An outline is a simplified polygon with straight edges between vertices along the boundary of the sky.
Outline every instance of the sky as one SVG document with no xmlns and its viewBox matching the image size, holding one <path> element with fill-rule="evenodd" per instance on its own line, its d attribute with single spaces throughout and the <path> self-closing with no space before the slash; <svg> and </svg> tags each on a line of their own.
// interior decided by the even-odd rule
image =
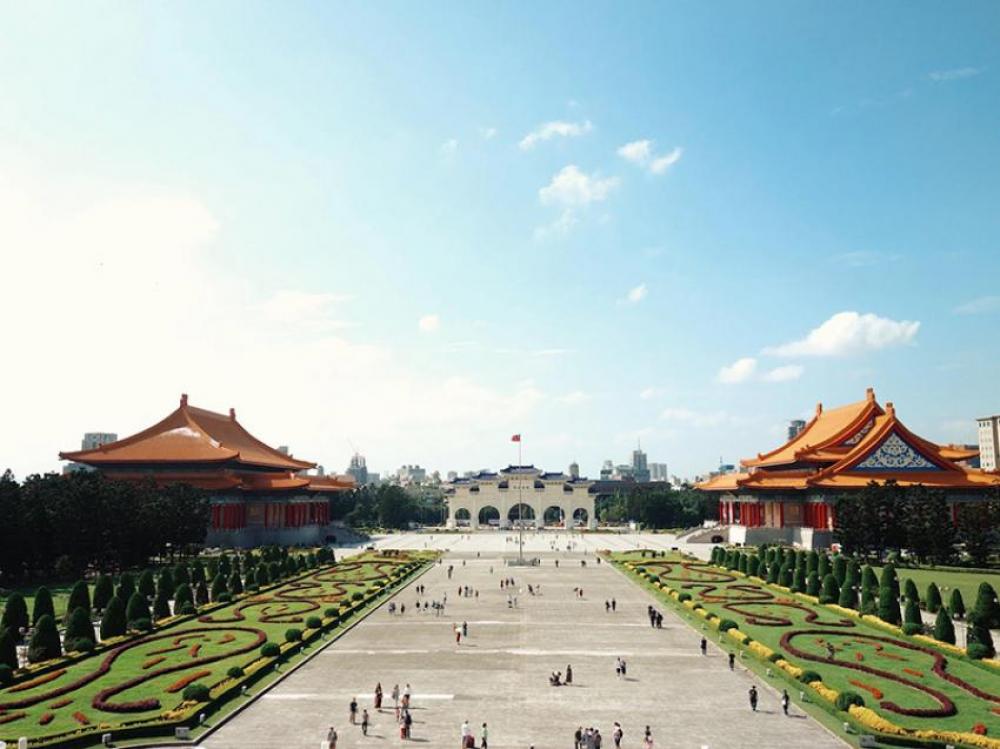
<svg viewBox="0 0 1000 749">
<path fill-rule="evenodd" d="M 636 444 L 679 476 L 693 476 L 781 444 L 788 420 L 862 398 L 868 385 L 917 433 L 940 442 L 975 442 L 975 418 L 1000 411 L 1000 6 L 996 3 L 651 3 L 1 2 L 0 7 L 0 229 L 3 422 L 0 462 L 20 476 L 59 469 L 58 451 L 76 449 L 85 430 L 131 434 L 164 417 L 187 392 L 193 405 L 236 415 L 256 436 L 341 472 L 356 449 L 376 472 L 414 463 L 443 471 L 501 467 L 518 459 L 511 435 L 521 433 L 524 462 L 556 471 L 574 460 L 592 477 L 606 458 L 625 463 Z"/>
</svg>

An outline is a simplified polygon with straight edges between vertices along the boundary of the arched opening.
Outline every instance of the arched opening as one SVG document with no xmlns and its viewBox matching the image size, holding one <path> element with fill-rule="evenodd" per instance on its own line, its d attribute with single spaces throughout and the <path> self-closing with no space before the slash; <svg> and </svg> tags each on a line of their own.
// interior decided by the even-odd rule
<svg viewBox="0 0 1000 749">
<path fill-rule="evenodd" d="M 482 508 L 479 513 L 478 521 L 481 526 L 486 525 L 493 527 L 497 527 L 500 522 L 500 515 L 499 510 L 495 507 L 487 505 Z"/>
<path fill-rule="evenodd" d="M 523 525 L 528 526 L 534 526 L 535 513 L 531 506 L 523 503 L 513 505 L 508 513 L 508 520 L 516 526 L 520 520 Z"/>
<path fill-rule="evenodd" d="M 461 508 L 455 511 L 455 517 L 456 525 L 463 526 L 470 526 L 471 514 L 469 510 L 465 508 Z"/>
<path fill-rule="evenodd" d="M 564 525 L 565 515 L 564 510 L 560 507 L 554 505 L 546 508 L 543 514 L 543 522 L 545 526 L 557 526 L 561 527 Z"/>
<path fill-rule="evenodd" d="M 577 508 L 573 513 L 574 524 L 579 525 L 587 525 L 589 518 L 589 512 L 584 508 Z"/>
</svg>

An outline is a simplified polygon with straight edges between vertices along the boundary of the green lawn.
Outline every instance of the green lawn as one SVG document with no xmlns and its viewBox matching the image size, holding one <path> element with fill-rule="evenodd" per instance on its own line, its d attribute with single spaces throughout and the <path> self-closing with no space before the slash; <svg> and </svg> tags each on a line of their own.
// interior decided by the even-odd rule
<svg viewBox="0 0 1000 749">
<path fill-rule="evenodd" d="M 262 641 L 283 643 L 288 628 L 306 629 L 305 620 L 312 615 L 324 618 L 324 610 L 348 604 L 354 592 L 368 592 L 377 583 L 383 583 L 406 563 L 430 561 L 432 554 L 416 552 L 394 558 L 370 551 L 358 557 L 302 575 L 259 594 L 245 596 L 224 607 L 182 623 L 166 627 L 68 666 L 53 679 L 27 689 L 17 684 L 0 691 L 0 739 L 10 742 L 21 736 L 32 738 L 56 735 L 80 728 L 76 715 L 84 715 L 91 725 L 111 728 L 124 722 L 156 718 L 180 705 L 182 689 L 172 689 L 187 676 L 200 673 L 195 682 L 211 686 L 227 679 L 227 671 L 234 666 L 245 667 L 259 658 Z M 104 662 L 111 664 L 102 674 Z"/>
<path fill-rule="evenodd" d="M 911 569 L 898 567 L 897 572 L 901 587 L 907 579 L 913 579 L 922 601 L 926 596 L 926 590 L 930 582 L 935 582 L 941 591 L 943 601 L 947 604 L 952 589 L 956 588 L 960 590 L 967 609 L 971 609 L 976 599 L 980 582 L 989 582 L 996 590 L 1000 591 L 1000 573 L 973 572 L 960 571 L 953 568 L 942 569 L 936 568 L 929 568 Z M 881 576 L 881 567 L 876 567 L 876 572 Z"/>
<path fill-rule="evenodd" d="M 988 727 L 991 737 L 1000 733 L 1000 716 L 992 711 L 1000 705 L 1000 671 L 956 657 L 947 657 L 945 673 L 975 688 L 993 695 L 996 701 L 984 699 L 934 673 L 937 651 L 925 644 L 841 614 L 773 586 L 763 585 L 713 566 L 675 555 L 654 559 L 633 552 L 611 555 L 616 563 L 630 562 L 660 577 L 661 583 L 692 595 L 692 600 L 721 619 L 733 619 L 740 631 L 782 655 L 795 666 L 818 672 L 826 686 L 839 692 L 852 691 L 862 695 L 866 705 L 897 725 L 915 729 L 932 729 L 968 732 L 979 721 Z M 905 709 L 949 712 L 931 690 L 956 707 L 955 715 L 904 715 L 891 708 L 892 702 Z M 654 589 L 656 595 L 673 606 L 691 612 L 663 590 Z M 718 636 L 714 629 L 696 615 L 691 621 Z M 826 645 L 835 647 L 835 656 L 830 660 Z M 734 642 L 727 636 L 722 639 L 728 643 Z"/>
</svg>

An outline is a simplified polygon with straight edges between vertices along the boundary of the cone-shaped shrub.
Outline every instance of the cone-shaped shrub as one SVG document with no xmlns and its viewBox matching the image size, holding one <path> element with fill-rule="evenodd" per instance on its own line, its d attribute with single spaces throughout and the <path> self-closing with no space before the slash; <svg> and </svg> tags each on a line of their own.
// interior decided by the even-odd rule
<svg viewBox="0 0 1000 749">
<path fill-rule="evenodd" d="M 207 604 L 209 600 L 208 589 L 204 581 L 202 581 L 197 584 L 195 591 L 195 601 L 198 606 L 202 606 Z"/>
<path fill-rule="evenodd" d="M 977 597 L 973 610 L 975 616 L 982 624 L 988 628 L 1000 628 L 1000 603 L 998 603 L 997 595 L 993 587 L 988 582 L 982 582 L 978 588 Z"/>
<path fill-rule="evenodd" d="M 157 593 L 162 589 L 166 592 L 168 599 L 173 597 L 177 585 L 174 580 L 173 570 L 169 567 L 166 567 L 161 570 L 157 580 Z"/>
<path fill-rule="evenodd" d="M 95 639 L 95 635 L 88 611 L 81 607 L 77 607 L 68 615 L 64 637 L 67 643 L 75 643 L 80 640 L 88 640 L 92 643 Z"/>
<path fill-rule="evenodd" d="M 226 580 L 224 576 L 220 573 L 213 580 L 211 590 L 211 597 L 212 601 L 218 601 L 220 596 L 228 591 Z"/>
<path fill-rule="evenodd" d="M 141 574 L 138 581 L 137 589 L 147 600 L 155 596 L 156 592 L 155 578 L 152 570 L 146 569 Z"/>
<path fill-rule="evenodd" d="M 904 611 L 904 622 L 906 623 L 922 625 L 922 621 L 919 604 L 913 599 L 907 598 Z"/>
<path fill-rule="evenodd" d="M 996 654 L 987 620 L 979 616 L 978 612 L 974 609 L 969 615 L 967 621 L 967 655 L 973 659 L 993 658 Z"/>
<path fill-rule="evenodd" d="M 37 663 L 62 656 L 61 642 L 54 616 L 47 614 L 41 617 L 34 625 L 34 632 L 28 646 L 28 660 L 32 663 Z"/>
<path fill-rule="evenodd" d="M 126 572 L 120 576 L 118 586 L 115 591 L 115 595 L 124 602 L 130 601 L 132 595 L 136 590 L 134 576 L 130 573 Z"/>
<path fill-rule="evenodd" d="M 91 606 L 89 591 L 86 582 L 81 580 L 74 584 L 71 590 L 67 604 L 67 617 L 78 608 L 83 608 L 89 617 Z"/>
<path fill-rule="evenodd" d="M 165 588 L 159 588 L 154 600 L 152 613 L 155 620 L 159 620 L 169 618 L 171 614 L 169 603 L 169 596 Z"/>
<path fill-rule="evenodd" d="M 935 620 L 933 637 L 937 640 L 955 645 L 955 630 L 950 616 L 944 607 L 939 607 Z"/>
<path fill-rule="evenodd" d="M 97 577 L 95 582 L 94 593 L 92 603 L 94 611 L 103 611 L 114 594 L 114 587 L 110 576 L 102 574 Z"/>
<path fill-rule="evenodd" d="M 820 579 L 817 572 L 811 572 L 806 579 L 806 593 L 811 596 L 818 596 L 820 589 Z"/>
<path fill-rule="evenodd" d="M 769 567 L 765 561 L 760 561 L 755 574 L 762 579 L 767 580 L 769 572 Z"/>
<path fill-rule="evenodd" d="M 747 564 L 747 575 L 756 576 L 758 575 L 761 563 L 761 559 L 756 555 L 754 555 L 749 557 Z"/>
<path fill-rule="evenodd" d="M 218 569 L 218 565 L 219 563 L 218 558 L 211 557 L 207 559 L 205 566 L 205 572 L 206 582 L 214 579 L 219 574 Z"/>
<path fill-rule="evenodd" d="M 846 558 L 843 554 L 839 554 L 834 557 L 832 565 L 832 572 L 837 579 L 838 583 L 843 587 L 844 582 L 846 578 L 848 567 L 848 563 Z"/>
<path fill-rule="evenodd" d="M 793 568 L 786 563 L 781 569 L 779 575 L 778 583 L 784 587 L 791 587 L 793 579 Z"/>
<path fill-rule="evenodd" d="M 856 609 L 858 606 L 858 595 L 856 589 L 848 577 L 841 589 L 838 604 L 845 608 Z"/>
<path fill-rule="evenodd" d="M 775 584 L 778 582 L 780 573 L 780 566 L 778 562 L 774 561 L 768 565 L 768 574 L 766 579 L 768 583 Z"/>
<path fill-rule="evenodd" d="M 819 602 L 824 604 L 831 603 L 837 603 L 840 596 L 840 591 L 836 579 L 832 573 L 828 573 L 823 579 L 821 591 L 819 597 Z"/>
<path fill-rule="evenodd" d="M 150 611 L 146 599 L 141 592 L 136 591 L 129 600 L 126 609 L 126 619 L 127 623 L 130 628 L 138 621 L 150 619 Z"/>
<path fill-rule="evenodd" d="M 819 563 L 819 554 L 817 550 L 812 550 L 807 554 L 806 569 L 806 574 L 807 576 L 812 573 L 818 573 Z"/>
<path fill-rule="evenodd" d="M 883 568 L 879 583 L 879 587 L 890 587 L 897 600 L 900 596 L 900 587 L 895 565 L 891 562 Z"/>
<path fill-rule="evenodd" d="M 270 562 L 268 565 L 268 575 L 271 582 L 276 582 L 285 576 L 279 562 Z"/>
<path fill-rule="evenodd" d="M 227 578 L 231 575 L 232 571 L 230 559 L 228 555 L 224 554 L 219 558 L 217 574 Z"/>
<path fill-rule="evenodd" d="M 878 602 L 878 617 L 884 621 L 898 626 L 901 622 L 901 615 L 898 597 L 890 585 L 879 587 Z"/>
<path fill-rule="evenodd" d="M 229 579 L 228 584 L 229 591 L 234 594 L 239 594 L 243 592 L 243 584 L 239 572 L 233 571 Z"/>
<path fill-rule="evenodd" d="M 175 591 L 174 598 L 174 611 L 180 613 L 185 604 L 194 604 L 193 594 L 190 585 L 185 583 L 178 586 Z"/>
<path fill-rule="evenodd" d="M 206 581 L 205 571 L 204 566 L 200 560 L 196 559 L 191 565 L 190 576 L 190 582 L 196 586 L 199 583 Z"/>
<path fill-rule="evenodd" d="M 34 601 L 32 615 L 32 624 L 37 628 L 39 622 L 44 616 L 48 616 L 54 619 L 55 615 L 53 600 L 51 593 L 46 586 L 41 586 L 34 592 Z"/>
<path fill-rule="evenodd" d="M 833 571 L 829 556 L 825 553 L 821 553 L 818 558 L 817 575 L 822 580 L 828 574 L 832 574 Z"/>
<path fill-rule="evenodd" d="M 0 619 L 0 628 L 8 628 L 16 641 L 20 642 L 22 636 L 20 630 L 27 630 L 30 624 L 27 606 L 24 597 L 19 592 L 14 592 L 8 598 L 4 610 L 3 615 Z"/>
<path fill-rule="evenodd" d="M 261 564 L 256 567 L 254 573 L 254 579 L 257 586 L 260 587 L 266 586 L 269 582 L 269 578 L 267 565 Z"/>
<path fill-rule="evenodd" d="M 791 588 L 792 592 L 804 592 L 806 584 L 805 581 L 805 566 L 796 567 L 793 577 Z"/>
<path fill-rule="evenodd" d="M 911 600 L 915 601 L 919 607 L 920 599 L 916 585 L 912 579 L 907 578 L 904 583 L 903 587 L 904 597 L 907 602 Z"/>
<path fill-rule="evenodd" d="M 18 669 L 18 663 L 16 651 L 16 642 L 14 637 L 9 628 L 2 628 L 0 631 L 0 666 L 6 665 L 12 670 Z"/>
<path fill-rule="evenodd" d="M 188 568 L 185 564 L 177 564 L 173 570 L 173 579 L 175 587 L 184 584 L 190 584 L 191 578 Z"/>
<path fill-rule="evenodd" d="M 747 574 L 748 569 L 748 554 L 741 554 L 738 563 L 738 569 L 740 573 Z M 301 555 L 297 558 L 301 561 Z"/>
<path fill-rule="evenodd" d="M 965 617 L 966 611 L 963 598 L 959 589 L 955 587 L 951 592 L 949 604 L 949 612 L 953 619 L 962 619 Z"/>
<path fill-rule="evenodd" d="M 937 585 L 933 582 L 930 582 L 927 588 L 925 605 L 928 612 L 936 614 L 942 606 L 942 599 Z"/>
</svg>

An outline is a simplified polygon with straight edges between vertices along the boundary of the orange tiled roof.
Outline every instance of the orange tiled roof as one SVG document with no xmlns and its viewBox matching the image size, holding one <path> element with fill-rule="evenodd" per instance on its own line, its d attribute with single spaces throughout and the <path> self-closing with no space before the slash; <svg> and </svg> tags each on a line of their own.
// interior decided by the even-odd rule
<svg viewBox="0 0 1000 749">
<path fill-rule="evenodd" d="M 697 486 L 706 491 L 770 490 L 789 491 L 823 488 L 828 489 L 861 488 L 873 481 L 895 480 L 898 484 L 957 489 L 978 489 L 1000 485 L 1000 475 L 964 467 L 958 462 L 975 456 L 979 451 L 959 446 L 942 446 L 915 435 L 900 422 L 891 402 L 883 409 L 875 402 L 873 390 L 869 389 L 866 400 L 827 412 L 817 409 L 817 415 L 801 434 L 776 450 L 741 463 L 750 470 L 742 473 L 717 476 Z M 781 468 L 794 463 L 807 466 L 795 469 Z"/>
<path fill-rule="evenodd" d="M 298 460 L 284 454 L 255 438 L 238 422 L 232 409 L 228 416 L 188 405 L 187 396 L 182 395 L 179 407 L 160 422 L 130 437 L 90 450 L 60 453 L 60 458 L 96 466 L 103 466 L 115 464 L 176 463 L 218 464 L 233 461 L 239 464 L 289 471 L 297 471 L 315 467 L 314 463 Z"/>
</svg>

